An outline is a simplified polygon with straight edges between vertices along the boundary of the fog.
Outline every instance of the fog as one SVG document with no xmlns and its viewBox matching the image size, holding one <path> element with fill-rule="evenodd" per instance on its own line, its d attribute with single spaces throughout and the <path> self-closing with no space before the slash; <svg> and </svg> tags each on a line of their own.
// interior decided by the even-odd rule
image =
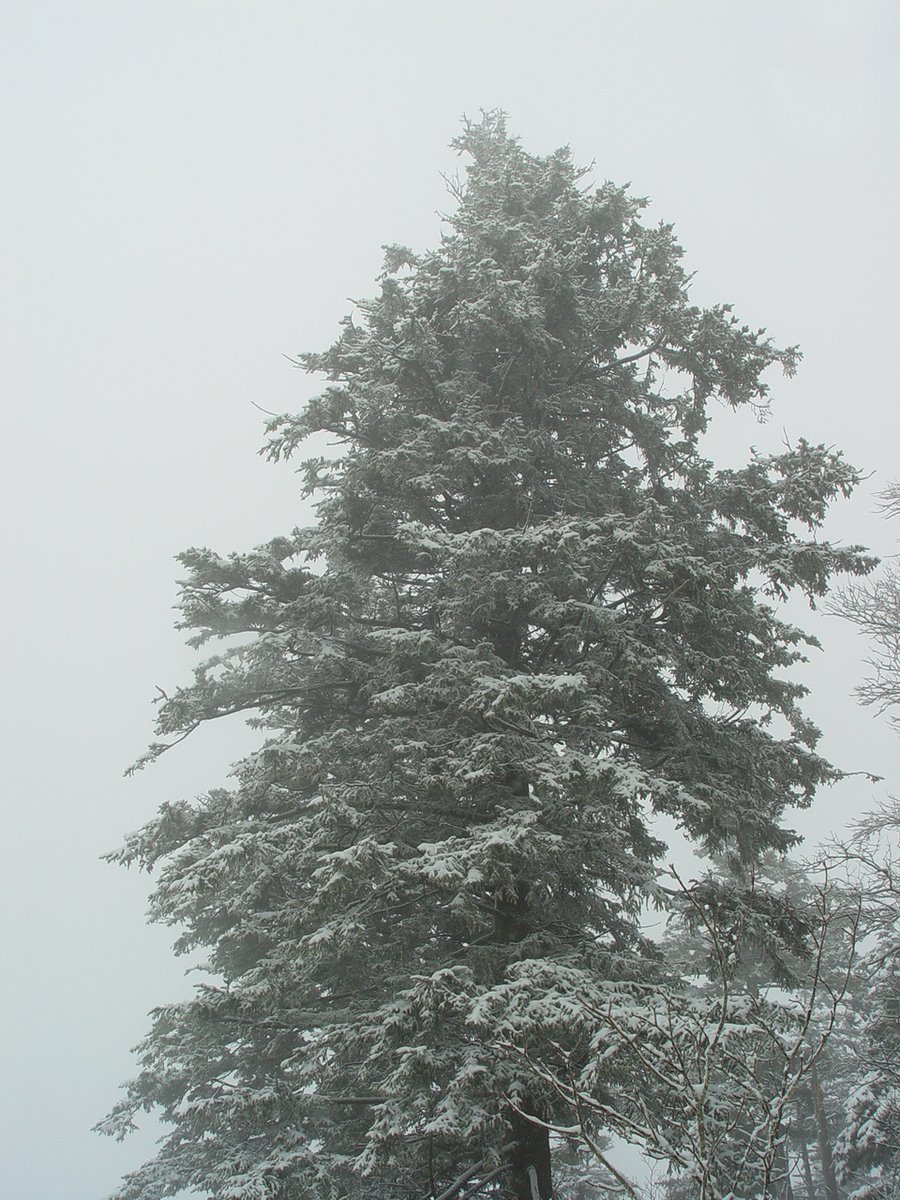
<svg viewBox="0 0 900 1200">
<path fill-rule="evenodd" d="M 284 357 L 329 345 L 353 300 L 371 293 L 384 243 L 433 245 L 450 202 L 441 176 L 460 167 L 448 145 L 465 113 L 501 106 L 528 149 L 543 154 L 566 142 L 594 172 L 652 198 L 651 216 L 675 223 L 700 304 L 731 300 L 739 317 L 805 352 L 795 380 L 773 380 L 773 418 L 763 426 L 723 410 L 714 421 L 709 453 L 730 461 L 799 436 L 837 446 L 869 476 L 852 501 L 836 506 L 828 535 L 893 554 L 897 534 L 875 513 L 877 491 L 898 475 L 894 348 L 898 303 L 898 17 L 895 3 L 660 1 L 385 3 L 79 0 L 2 5 L 2 372 L 3 602 L 2 909 L 0 1157 L 6 1194 L 19 1200 L 83 1200 L 104 1195 L 152 1150 L 153 1127 L 121 1147 L 88 1131 L 114 1102 L 151 1007 L 184 994 L 191 982 L 168 949 L 173 933 L 145 925 L 148 879 L 100 861 L 162 803 L 218 784 L 252 738 L 238 721 L 205 731 L 134 779 L 122 775 L 151 737 L 153 690 L 184 680 L 193 659 L 172 627 L 180 548 L 243 549 L 310 519 L 291 468 L 259 459 L 264 410 L 296 409 L 316 386 Z M 822 613 L 802 617 L 825 647 L 806 672 L 824 753 L 841 767 L 885 776 L 880 785 L 857 776 L 828 791 L 795 825 L 814 841 L 900 785 L 899 745 L 884 721 L 854 702 L 867 648 L 849 626 Z"/>
</svg>

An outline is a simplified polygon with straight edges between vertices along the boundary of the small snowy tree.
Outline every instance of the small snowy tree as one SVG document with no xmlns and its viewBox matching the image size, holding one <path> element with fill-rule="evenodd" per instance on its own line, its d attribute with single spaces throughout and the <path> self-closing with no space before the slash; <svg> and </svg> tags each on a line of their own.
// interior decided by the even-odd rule
<svg viewBox="0 0 900 1200">
<path fill-rule="evenodd" d="M 856 867 L 866 902 L 866 927 L 871 945 L 861 965 L 860 1003 L 855 1032 L 857 1079 L 850 1095 L 849 1112 L 838 1140 L 839 1164 L 852 1200 L 895 1200 L 900 1194 L 900 804 L 896 799 L 869 814 L 856 824 L 848 841 L 838 847 L 838 857 Z M 842 594 L 838 612 L 855 623 L 868 636 L 873 647 L 872 676 L 859 690 L 861 702 L 877 706 L 900 732 L 900 570 L 894 560 L 870 584 L 849 586 Z M 900 484 L 895 483 L 882 493 L 886 515 L 900 516 Z"/>
<path fill-rule="evenodd" d="M 834 547 L 818 535 L 828 504 L 858 479 L 837 453 L 804 442 L 735 470 L 716 470 L 699 449 L 711 406 L 767 408 L 766 369 L 793 370 L 798 356 L 737 322 L 727 307 L 694 307 L 671 227 L 641 222 L 642 203 L 611 184 L 589 190 L 567 151 L 529 156 L 491 114 L 466 128 L 456 146 L 470 161 L 438 249 L 421 255 L 390 247 L 376 298 L 361 305 L 330 350 L 301 360 L 327 384 L 301 414 L 273 421 L 268 454 L 280 460 L 323 430 L 344 445 L 339 458 L 306 462 L 305 483 L 319 498 L 317 523 L 244 554 L 187 551 L 180 621 L 197 647 L 218 639 L 223 648 L 160 705 L 154 757 L 206 721 L 246 712 L 266 734 L 262 748 L 233 767 L 233 787 L 167 806 L 114 857 L 158 871 L 152 915 L 182 928 L 178 950 L 205 949 L 214 975 L 188 1002 L 159 1009 L 141 1053 L 141 1071 L 104 1127 L 125 1134 L 138 1110 L 157 1106 L 172 1129 L 155 1160 L 125 1179 L 118 1200 L 159 1200 L 184 1188 L 203 1188 L 218 1200 L 463 1197 L 488 1190 L 520 1200 L 548 1200 L 552 1193 L 549 1132 L 559 1099 L 538 1072 L 505 1056 L 482 1022 L 493 988 L 529 980 L 536 1006 L 555 979 L 637 981 L 657 957 L 640 933 L 640 908 L 659 893 L 652 813 L 669 813 L 708 851 L 726 847 L 746 860 L 794 841 L 781 819 L 835 773 L 815 752 L 816 732 L 797 708 L 803 689 L 784 675 L 811 640 L 778 617 L 773 604 L 791 592 L 822 596 L 833 573 L 868 569 L 858 549 Z"/>
<path fill-rule="evenodd" d="M 849 1007 L 840 1032 L 841 1062 L 836 1072 L 841 1109 L 836 1123 L 836 1165 L 848 1200 L 896 1200 L 900 1193 L 900 871 L 900 805 L 894 800 L 865 815 L 851 830 L 850 838 L 834 846 L 835 858 L 851 869 L 862 897 L 866 950 L 858 965 Z"/>
<path fill-rule="evenodd" d="M 557 1114 L 547 1128 L 593 1157 L 600 1166 L 596 1186 L 646 1200 L 648 1189 L 631 1181 L 601 1140 L 606 1130 L 667 1170 L 666 1196 L 703 1200 L 770 1200 L 790 1194 L 793 1167 L 786 1137 L 804 1097 L 817 1082 L 817 1065 L 841 1016 L 853 965 L 860 906 L 823 876 L 814 884 L 794 868 L 791 891 L 762 889 L 762 878 L 735 868 L 686 886 L 673 870 L 677 884 L 661 962 L 640 981 L 589 981 L 582 972 L 547 972 L 541 1003 L 526 963 L 488 994 L 482 1023 L 514 1058 L 525 1062 L 557 1096 Z M 822 1196 L 838 1198 L 823 1185 Z"/>
<path fill-rule="evenodd" d="M 879 712 L 887 713 L 890 721 L 900 730 L 900 567 L 895 559 L 880 569 L 878 577 L 867 583 L 858 583 L 843 590 L 839 603 L 833 610 L 850 620 L 869 638 L 873 651 L 869 663 L 873 675 L 857 690 L 862 703 L 875 706 Z M 881 494 L 883 510 L 888 517 L 900 516 L 900 483 L 894 483 Z"/>
</svg>

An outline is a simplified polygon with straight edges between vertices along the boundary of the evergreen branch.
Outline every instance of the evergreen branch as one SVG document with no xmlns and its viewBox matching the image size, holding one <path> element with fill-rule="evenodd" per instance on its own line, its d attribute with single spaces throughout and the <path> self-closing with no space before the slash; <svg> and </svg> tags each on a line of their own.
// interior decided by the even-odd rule
<svg viewBox="0 0 900 1200">
<path fill-rule="evenodd" d="M 432 1200 L 452 1200 L 457 1197 L 461 1189 L 477 1176 L 487 1163 L 483 1157 L 475 1164 L 460 1175 L 443 1191 Z M 507 1143 L 498 1151 L 501 1156 L 516 1148 L 514 1143 Z M 483 1181 L 479 1184 L 480 1188 L 487 1181 Z M 431 1200 L 433 1198 L 426 1197 L 422 1200 Z"/>
<path fill-rule="evenodd" d="M 511 1163 L 505 1163 L 495 1168 L 486 1175 L 471 1188 L 459 1194 L 459 1200 L 468 1200 L 482 1191 L 490 1183 L 504 1173 L 511 1169 Z"/>
</svg>

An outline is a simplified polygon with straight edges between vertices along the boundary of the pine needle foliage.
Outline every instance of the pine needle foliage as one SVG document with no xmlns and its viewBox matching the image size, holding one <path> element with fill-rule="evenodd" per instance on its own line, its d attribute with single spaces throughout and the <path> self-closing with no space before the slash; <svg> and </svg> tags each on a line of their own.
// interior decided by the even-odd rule
<svg viewBox="0 0 900 1200">
<path fill-rule="evenodd" d="M 213 977 L 190 1001 L 157 1010 L 135 1079 L 104 1127 L 122 1135 L 140 1109 L 158 1108 L 172 1130 L 155 1160 L 124 1180 L 117 1200 L 159 1200 L 187 1187 L 224 1200 L 347 1200 L 436 1197 L 461 1176 L 510 1196 L 550 1196 L 547 1136 L 526 1120 L 552 1112 L 553 1095 L 494 1046 L 485 997 L 508 978 L 534 979 L 536 1005 L 556 972 L 606 980 L 649 979 L 655 952 L 640 934 L 640 908 L 659 893 L 653 813 L 668 813 L 704 848 L 752 858 L 793 843 L 782 816 L 834 776 L 798 706 L 803 690 L 787 673 L 811 640 L 776 614 L 777 601 L 795 591 L 818 599 L 835 572 L 864 573 L 870 564 L 857 547 L 837 548 L 817 535 L 829 503 L 858 481 L 837 452 L 803 442 L 734 470 L 716 470 L 699 449 L 713 408 L 768 407 L 767 368 L 793 372 L 798 355 L 737 321 L 728 306 L 696 308 L 671 226 L 643 223 L 644 203 L 611 184 L 590 188 L 566 149 L 542 158 L 525 152 L 497 114 L 486 114 L 454 143 L 468 161 L 439 245 L 427 254 L 390 246 L 375 299 L 360 304 L 331 349 L 301 359 L 326 384 L 303 411 L 271 422 L 268 457 L 279 461 L 324 431 L 341 444 L 340 454 L 301 466 L 307 490 L 318 497 L 318 522 L 241 555 L 188 550 L 180 620 L 195 644 L 222 643 L 189 684 L 162 700 L 150 760 L 208 720 L 245 712 L 265 731 L 263 746 L 233 767 L 233 782 L 194 801 L 168 804 L 113 857 L 157 872 L 152 915 L 181 929 L 178 950 L 208 954 Z"/>
</svg>

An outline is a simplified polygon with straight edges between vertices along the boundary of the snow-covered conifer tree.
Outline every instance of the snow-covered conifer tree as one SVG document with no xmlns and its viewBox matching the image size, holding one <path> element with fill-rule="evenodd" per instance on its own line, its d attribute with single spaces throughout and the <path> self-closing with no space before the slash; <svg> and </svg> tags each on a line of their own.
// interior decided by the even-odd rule
<svg viewBox="0 0 900 1200">
<path fill-rule="evenodd" d="M 776 615 L 775 603 L 792 591 L 821 596 L 833 573 L 867 569 L 859 550 L 832 546 L 817 535 L 829 502 L 858 478 L 835 452 L 803 442 L 737 470 L 716 470 L 699 448 L 712 407 L 767 406 L 766 368 L 793 370 L 798 356 L 739 323 L 728 307 L 696 308 L 671 227 L 642 223 L 642 203 L 612 184 L 588 189 L 566 150 L 533 157 L 489 114 L 457 140 L 468 169 L 438 248 L 423 254 L 390 247 L 376 298 L 361 305 L 330 349 L 302 360 L 327 383 L 302 413 L 272 422 L 270 457 L 290 457 L 308 436 L 326 430 L 344 446 L 338 459 L 306 463 L 307 488 L 319 496 L 318 522 L 246 553 L 186 552 L 181 621 L 198 646 L 221 638 L 222 651 L 160 705 L 157 753 L 205 721 L 243 711 L 266 731 L 263 747 L 235 766 L 232 786 L 165 807 L 116 857 L 157 870 L 154 916 L 183 927 L 178 949 L 204 948 L 216 977 L 187 1002 L 160 1008 L 142 1051 L 140 1073 L 105 1126 L 124 1132 L 138 1109 L 157 1106 L 172 1128 L 156 1159 L 124 1180 L 118 1200 L 155 1200 L 192 1187 L 219 1200 L 460 1197 L 489 1192 L 525 1200 L 552 1196 L 549 1135 L 530 1118 L 553 1115 L 553 1092 L 493 1045 L 485 997 L 511 977 L 538 1002 L 558 972 L 612 981 L 640 977 L 654 953 L 639 931 L 639 909 L 655 893 L 661 845 L 651 830 L 652 813 L 670 813 L 699 844 L 745 857 L 792 843 L 781 818 L 833 775 L 797 705 L 803 689 L 785 675 L 808 639 Z"/>
</svg>

